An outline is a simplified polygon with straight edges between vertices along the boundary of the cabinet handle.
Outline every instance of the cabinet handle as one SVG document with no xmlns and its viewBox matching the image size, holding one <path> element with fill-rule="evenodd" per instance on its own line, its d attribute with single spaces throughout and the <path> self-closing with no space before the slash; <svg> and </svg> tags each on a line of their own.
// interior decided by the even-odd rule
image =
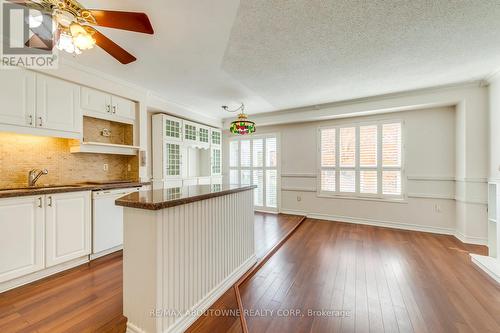
<svg viewBox="0 0 500 333">
<path fill-rule="evenodd" d="M 48 207 L 52 207 L 52 198 L 50 195 L 48 198 Z"/>
<path fill-rule="evenodd" d="M 111 112 L 111 106 L 110 105 L 106 105 L 106 112 L 109 112 L 107 113 Z"/>
<path fill-rule="evenodd" d="M 42 208 L 42 199 L 40 196 L 38 199 L 38 207 L 41 208 Z"/>
<path fill-rule="evenodd" d="M 33 124 L 33 115 L 31 115 L 27 116 L 29 117 L 29 125 L 32 126 Z"/>
<path fill-rule="evenodd" d="M 38 117 L 39 121 L 39 125 L 40 127 L 43 126 L 43 121 L 42 117 Z"/>
<path fill-rule="evenodd" d="M 116 110 L 117 108 L 118 107 L 114 106 L 111 108 L 113 109 L 112 113 L 115 114 L 116 114 Z"/>
</svg>

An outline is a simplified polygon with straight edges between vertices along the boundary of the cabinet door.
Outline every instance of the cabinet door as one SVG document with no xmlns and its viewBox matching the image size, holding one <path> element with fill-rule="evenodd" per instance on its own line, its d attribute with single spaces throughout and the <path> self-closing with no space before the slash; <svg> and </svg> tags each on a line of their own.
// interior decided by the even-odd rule
<svg viewBox="0 0 500 333">
<path fill-rule="evenodd" d="M 35 73 L 22 69 L 16 69 L 14 70 L 3 70 L 0 79 L 0 99 L 2 102 L 0 109 L 0 123 L 8 125 L 29 126 L 34 126 L 35 122 Z"/>
<path fill-rule="evenodd" d="M 181 141 L 183 140 L 182 136 L 182 132 L 183 122 L 181 119 L 169 116 L 165 116 L 163 117 L 164 125 L 164 135 L 167 140 L 174 141 Z"/>
<path fill-rule="evenodd" d="M 136 105 L 133 101 L 116 96 L 112 96 L 112 113 L 116 116 L 124 119 L 131 120 L 135 120 L 136 116 Z"/>
<path fill-rule="evenodd" d="M 217 146 L 221 146 L 222 136 L 221 130 L 215 129 L 211 129 L 211 144 Z"/>
<path fill-rule="evenodd" d="M 196 123 L 194 123 L 187 121 L 183 121 L 184 127 L 184 141 L 186 142 L 197 143 L 199 133 L 198 132 L 198 127 Z"/>
<path fill-rule="evenodd" d="M 222 169 L 221 162 L 221 149 L 219 148 L 212 148 L 211 153 L 212 151 L 211 158 L 211 172 L 212 176 L 217 175 L 221 175 L 221 167 Z"/>
<path fill-rule="evenodd" d="M 46 266 L 49 267 L 81 257 L 90 254 L 91 216 L 91 192 L 87 191 L 83 192 L 76 192 L 46 195 Z"/>
<path fill-rule="evenodd" d="M 111 95 L 100 91 L 85 87 L 81 87 L 81 106 L 84 115 L 95 116 L 100 114 L 109 115 L 111 114 Z"/>
<path fill-rule="evenodd" d="M 0 282 L 6 281 L 31 273 L 35 272 L 44 268 L 44 218 L 43 197 L 19 197 L 21 198 L 4 199 L 0 199 Z"/>
<path fill-rule="evenodd" d="M 210 146 L 210 128 L 206 126 L 199 125 L 198 128 L 198 142 L 200 143 L 200 147 L 205 148 L 209 148 Z"/>
<path fill-rule="evenodd" d="M 165 142 L 164 147 L 165 150 L 164 155 L 165 178 L 169 178 L 178 179 L 182 178 L 182 157 L 183 157 L 181 144 L 174 142 Z"/>
<path fill-rule="evenodd" d="M 81 132 L 82 122 L 82 118 L 79 105 L 79 87 L 75 84 L 62 80 L 48 76 L 37 74 L 36 83 L 37 81 L 36 106 L 36 126 L 40 128 L 70 132 Z"/>
</svg>

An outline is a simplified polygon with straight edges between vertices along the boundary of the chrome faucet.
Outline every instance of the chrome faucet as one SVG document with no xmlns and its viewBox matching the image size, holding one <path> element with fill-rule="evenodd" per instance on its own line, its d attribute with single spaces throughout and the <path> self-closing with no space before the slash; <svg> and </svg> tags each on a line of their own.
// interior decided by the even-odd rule
<svg viewBox="0 0 500 333">
<path fill-rule="evenodd" d="M 38 179 L 43 175 L 44 175 L 48 174 L 48 170 L 46 169 L 41 170 L 33 169 L 29 171 L 28 178 L 28 183 L 29 187 L 34 187 Z"/>
</svg>

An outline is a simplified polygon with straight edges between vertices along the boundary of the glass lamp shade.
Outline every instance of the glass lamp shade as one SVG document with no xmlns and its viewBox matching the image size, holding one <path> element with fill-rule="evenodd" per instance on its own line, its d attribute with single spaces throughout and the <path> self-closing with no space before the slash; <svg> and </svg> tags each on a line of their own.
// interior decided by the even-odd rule
<svg viewBox="0 0 500 333">
<path fill-rule="evenodd" d="M 234 134 L 241 135 L 251 134 L 255 132 L 256 131 L 256 127 L 254 122 L 248 120 L 246 114 L 243 113 L 239 114 L 238 119 L 232 122 L 230 128 L 230 132 Z"/>
</svg>

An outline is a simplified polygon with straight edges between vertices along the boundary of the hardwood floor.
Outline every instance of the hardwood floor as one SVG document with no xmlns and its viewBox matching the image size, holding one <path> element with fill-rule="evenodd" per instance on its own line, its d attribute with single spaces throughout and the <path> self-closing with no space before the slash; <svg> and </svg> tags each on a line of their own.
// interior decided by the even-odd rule
<svg viewBox="0 0 500 333">
<path fill-rule="evenodd" d="M 0 333 L 21 332 L 48 332 L 52 333 L 65 332 L 125 332 L 126 319 L 122 314 L 122 255 L 118 253 L 34 283 L 0 294 Z M 292 216 L 256 213 L 256 222 L 255 231 L 257 235 L 255 245 L 262 256 L 293 227 L 299 218 Z M 212 316 L 208 315 L 201 318 L 190 328 L 190 332 L 242 332 L 239 316 Z M 212 309 L 238 309 L 234 289 L 232 288 L 215 303 Z"/>
<path fill-rule="evenodd" d="M 245 311 L 249 332 L 469 332 L 500 332 L 500 288 L 474 267 L 469 258 L 468 252 L 485 254 L 485 247 L 466 246 L 453 237 L 423 233 L 308 219 L 255 275 L 239 287 Z M 308 313 L 309 308 L 320 312 Z"/>
<path fill-rule="evenodd" d="M 0 332 L 4 333 L 17 332 L 48 332 L 52 333 L 63 332 L 125 332 L 126 321 L 122 314 L 122 257 L 119 253 L 71 270 L 4 293 L 0 294 Z"/>
<path fill-rule="evenodd" d="M 302 217 L 283 214 L 275 215 L 255 212 L 255 250 L 259 263 L 273 248 L 279 242 L 301 221 Z M 207 315 L 199 318 L 189 329 L 187 332 L 205 333 L 218 332 L 243 332 L 243 328 L 239 316 L 235 315 L 220 315 L 220 310 L 224 311 L 229 309 L 235 314 L 239 309 L 237 302 L 236 291 L 237 286 L 229 289 L 210 309 Z"/>
<path fill-rule="evenodd" d="M 249 332 L 496 332 L 500 332 L 500 288 L 470 263 L 469 252 L 485 254 L 485 247 L 466 246 L 453 237 L 423 233 L 307 219 L 297 230 L 257 272 L 239 287 Z M 118 254 L 20 288 L 0 294 L 0 332 L 124 332 L 126 322 L 122 314 L 122 257 Z M 266 253 L 286 233 L 294 219 L 281 216 L 256 214 L 256 228 L 260 224 L 263 229 L 255 231 L 263 241 L 255 245 L 259 253 Z M 190 328 L 189 332 L 244 332 L 238 316 L 204 316 Z M 238 309 L 234 290 L 232 287 L 212 308 L 217 309 Z M 344 310 L 349 316 L 335 317 L 338 313 L 332 312 L 308 316 L 307 309 L 322 310 Z"/>
</svg>

